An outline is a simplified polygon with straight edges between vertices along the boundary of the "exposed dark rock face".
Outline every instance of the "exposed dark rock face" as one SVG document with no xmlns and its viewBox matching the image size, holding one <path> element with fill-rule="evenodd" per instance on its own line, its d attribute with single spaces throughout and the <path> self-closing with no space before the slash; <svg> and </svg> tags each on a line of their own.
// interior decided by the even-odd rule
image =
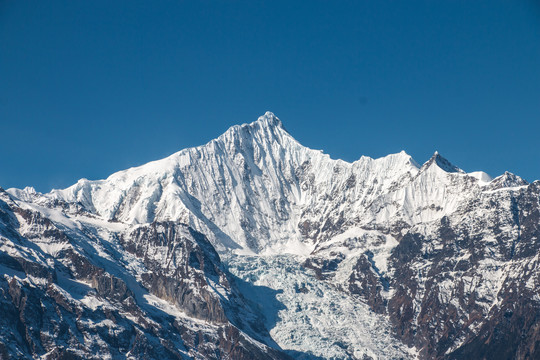
<svg viewBox="0 0 540 360">
<path fill-rule="evenodd" d="M 538 286 L 540 282 L 538 256 L 540 252 L 539 189 L 536 183 L 513 193 L 498 194 L 489 193 L 465 205 L 457 212 L 423 228 L 411 228 L 394 249 L 390 258 L 394 275 L 390 281 L 390 287 L 395 290 L 388 302 L 387 310 L 395 327 L 396 333 L 403 341 L 418 348 L 422 358 L 453 359 L 533 359 L 539 357 L 540 333 L 540 305 L 538 301 Z M 378 303 L 373 304 L 374 294 L 364 288 L 350 288 L 351 292 L 362 295 L 375 311 L 381 311 Z M 514 231 L 501 231 L 506 228 Z"/>
<path fill-rule="evenodd" d="M 109 257 L 96 250 L 102 246 L 92 234 L 60 227 L 36 211 L 21 208 L 2 191 L 0 202 L 0 314 L 0 359 L 14 359 L 42 357 L 46 359 L 81 359 L 124 358 L 128 354 L 135 359 L 287 359 L 288 356 L 251 338 L 231 323 L 227 315 L 237 316 L 238 306 L 242 299 L 231 286 L 234 282 L 221 264 L 219 256 L 204 236 L 185 225 L 170 222 L 138 227 L 122 235 L 117 249 L 108 249 Z M 155 306 L 146 294 L 152 294 L 170 303 L 182 316 L 173 316 Z M 131 262 L 145 268 L 143 273 L 131 272 L 112 261 L 123 263 Z M 211 288 L 219 287 L 231 297 L 222 301 Z M 246 331 L 253 332 L 253 327 L 248 327 Z M 199 324 L 191 319 L 201 319 Z"/>
<path fill-rule="evenodd" d="M 229 280 L 226 273 L 221 267 L 220 258 L 212 246 L 204 236 L 185 225 L 171 222 L 163 222 L 139 227 L 122 237 L 120 242 L 128 252 L 132 253 L 143 260 L 146 270 L 141 276 L 143 285 L 152 293 L 161 298 L 175 304 L 190 316 L 218 324 L 225 324 L 228 320 L 219 298 L 210 289 L 217 286 L 221 287 L 226 291 L 230 291 Z"/>
<path fill-rule="evenodd" d="M 338 256 L 329 258 L 318 257 L 314 256 L 309 258 L 304 261 L 303 265 L 307 268 L 313 269 L 317 278 L 320 279 L 325 280 L 329 279 L 337 269 L 339 264 L 343 260 L 342 256 Z"/>
<path fill-rule="evenodd" d="M 372 261 L 372 254 L 368 253 L 363 256 L 359 257 L 355 265 L 354 265 L 348 282 L 349 286 L 348 290 L 350 293 L 359 295 L 366 299 L 366 303 L 370 306 L 372 310 L 378 313 L 386 313 L 387 301 L 382 294 L 382 290 L 389 287 L 388 281 L 380 275 L 377 268 Z"/>
<path fill-rule="evenodd" d="M 303 265 L 313 270 L 317 278 L 333 282 L 340 272 L 346 271 L 347 281 L 341 285 L 344 291 L 361 298 L 375 312 L 389 315 L 396 336 L 406 344 L 419 350 L 419 358 L 424 359 L 532 359 L 540 357 L 540 259 L 540 181 L 528 185 L 519 178 L 506 174 L 490 184 L 493 188 L 481 193 L 460 205 L 455 212 L 434 221 L 413 226 L 398 225 L 375 229 L 384 234 L 390 234 L 399 241 L 388 256 L 388 268 L 384 273 L 377 268 L 371 251 L 357 252 L 361 249 L 377 248 L 378 240 L 371 233 L 374 228 L 364 229 L 365 239 L 355 237 L 328 244 L 320 243 Z M 512 190 L 500 187 L 510 185 Z"/>
</svg>

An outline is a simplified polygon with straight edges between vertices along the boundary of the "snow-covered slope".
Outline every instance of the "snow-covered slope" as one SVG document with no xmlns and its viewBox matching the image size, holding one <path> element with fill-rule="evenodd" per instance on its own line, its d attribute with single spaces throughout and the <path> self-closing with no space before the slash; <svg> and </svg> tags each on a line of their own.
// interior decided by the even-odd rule
<svg viewBox="0 0 540 360">
<path fill-rule="evenodd" d="M 69 202 L 79 202 L 88 210 L 107 219 L 131 224 L 170 220 L 179 220 L 212 235 L 212 240 L 220 250 L 239 248 L 256 253 L 270 249 L 296 250 L 306 253 L 320 231 L 313 226 L 323 227 L 322 219 L 345 209 L 331 209 L 325 200 L 336 195 L 344 196 L 340 190 L 346 186 L 349 190 L 347 196 L 355 200 L 350 209 L 360 210 L 402 178 L 416 174 L 418 168 L 409 156 L 402 153 L 375 160 L 365 157 L 352 164 L 339 160 L 332 160 L 328 155 L 302 146 L 284 129 L 280 121 L 271 113 L 267 113 L 254 123 L 234 126 L 221 136 L 203 146 L 183 150 L 165 159 L 116 173 L 105 180 L 95 181 L 81 180 L 70 188 L 54 191 L 47 196 Z"/>
<path fill-rule="evenodd" d="M 439 218 L 455 210 L 461 200 L 472 192 L 479 191 L 486 178 L 475 173 L 469 176 L 446 161 L 436 153 L 433 158 L 421 167 L 404 152 L 377 159 L 363 157 L 352 163 L 331 159 L 327 154 L 301 146 L 285 129 L 280 120 L 268 112 L 255 122 L 233 127 L 221 136 L 205 145 L 183 150 L 164 159 L 116 173 L 104 180 L 92 181 L 84 179 L 64 190 L 54 190 L 46 197 L 72 203 L 78 202 L 87 210 L 106 219 L 129 224 L 140 224 L 155 221 L 181 221 L 208 235 L 220 251 L 231 249 L 245 252 L 264 253 L 286 252 L 308 254 L 318 241 L 324 241 L 352 226 L 390 226 L 399 222 L 410 224 Z M 11 194 L 22 199 L 21 191 L 10 190 Z"/>
<path fill-rule="evenodd" d="M 185 149 L 166 158 L 113 174 L 106 179 L 94 181 L 83 179 L 71 187 L 42 195 L 31 188 L 2 191 L 3 211 L 0 215 L 0 265 L 5 272 L 3 285 L 5 309 L 17 308 L 17 293 L 27 285 L 44 293 L 53 285 L 69 295 L 67 302 L 80 311 L 105 304 L 126 318 L 124 329 L 142 328 L 145 322 L 157 323 L 152 335 L 173 347 L 181 343 L 180 357 L 224 356 L 229 357 L 386 359 L 417 356 L 424 359 L 505 358 L 531 359 L 540 356 L 540 282 L 538 266 L 540 247 L 540 182 L 529 183 L 509 172 L 493 179 L 484 172 L 466 173 L 437 153 L 421 166 L 404 152 L 377 159 L 362 157 L 351 164 L 300 145 L 285 129 L 280 120 L 268 112 L 253 123 L 232 127 L 218 138 L 202 146 Z M 160 324 L 155 308 L 176 318 L 176 330 Z M 90 350 L 107 341 L 104 333 L 84 328 L 93 341 Z M 68 285 L 76 281 L 86 283 L 85 291 Z M 130 296 L 136 307 L 121 303 Z M 83 274 L 71 264 L 85 264 Z M 139 349 L 135 359 L 151 354 Z M 42 345 L 31 354 L 41 354 L 47 346 Z M 104 290 L 110 282 L 116 284 L 112 292 Z M 129 314 L 134 311 L 141 315 L 136 322 Z M 116 354 L 114 346 L 101 354 Z M 169 331 L 180 331 L 183 337 L 177 337 Z M 231 339 L 241 345 L 231 349 Z M 227 260 L 222 265 L 219 254 Z"/>
<path fill-rule="evenodd" d="M 287 355 L 266 345 L 265 333 L 252 328 L 262 328 L 262 318 L 251 310 L 236 287 L 233 278 L 222 265 L 219 256 L 204 236 L 185 225 L 176 223 L 157 223 L 127 227 L 120 224 L 107 222 L 84 213 L 67 216 L 60 210 L 12 199 L 0 188 L 0 310 L 3 315 L 0 320 L 0 359 L 7 359 L 276 359 L 290 359 Z"/>
</svg>

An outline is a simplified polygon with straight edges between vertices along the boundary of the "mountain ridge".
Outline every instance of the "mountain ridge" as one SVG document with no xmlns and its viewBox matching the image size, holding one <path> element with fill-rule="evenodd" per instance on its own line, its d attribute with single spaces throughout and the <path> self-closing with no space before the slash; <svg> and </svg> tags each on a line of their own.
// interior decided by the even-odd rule
<svg viewBox="0 0 540 360">
<path fill-rule="evenodd" d="M 418 176 L 433 161 L 444 171 L 464 173 L 437 153 L 421 167 L 404 151 L 375 159 L 364 156 L 351 163 L 340 159 L 331 159 L 329 155 L 303 146 L 284 129 L 283 124 L 273 113 L 267 112 L 252 123 L 232 126 L 225 133 L 203 145 L 182 150 L 163 159 L 114 173 L 105 179 L 92 181 L 83 178 L 72 186 L 62 190 L 54 190 L 44 196 L 56 200 L 81 203 L 88 211 L 112 220 L 130 223 L 145 223 L 154 220 L 181 220 L 206 233 L 215 233 L 212 228 L 222 228 L 224 224 L 215 224 L 211 217 L 220 209 L 214 207 L 208 210 L 205 205 L 211 203 L 210 199 L 204 200 L 204 192 L 210 189 L 219 195 L 223 205 L 232 204 L 240 214 L 249 206 L 249 199 L 257 199 L 258 195 L 251 192 L 280 194 L 276 204 L 266 204 L 266 209 L 256 209 L 265 218 L 280 218 L 279 213 L 285 211 L 290 213 L 295 206 L 300 213 L 307 197 L 313 196 L 309 191 L 301 188 L 308 186 L 306 179 L 297 178 L 318 176 L 311 167 L 305 175 L 302 166 L 315 166 L 327 176 L 335 176 L 332 172 L 344 170 L 348 175 L 342 182 L 349 181 L 349 186 L 356 186 L 355 179 L 361 179 L 365 182 L 395 182 L 407 173 Z M 251 219 L 237 219 L 231 215 L 228 221 L 237 224 L 223 234 L 216 234 L 210 239 L 223 251 L 220 242 L 226 242 L 225 247 L 241 248 L 257 252 L 268 246 L 255 243 L 248 234 L 240 234 L 242 224 L 253 225 Z M 281 249 L 285 246 L 283 238 L 287 237 L 295 240 L 296 244 L 289 248 L 301 247 L 307 235 L 299 233 L 300 224 L 288 224 L 289 232 L 276 241 Z M 223 193 L 237 184 L 243 184 L 245 176 L 250 177 L 249 186 L 230 196 Z M 19 190 L 7 189 L 14 196 L 25 197 L 33 194 L 24 194 Z M 374 189 L 371 202 L 387 190 Z M 186 173 L 188 177 L 195 172 L 199 174 L 198 178 L 186 179 Z M 241 237 L 242 241 L 236 244 L 230 239 Z M 269 202 L 264 197 L 258 203 Z M 256 236 L 264 237 L 269 235 L 263 233 Z M 137 192 L 143 192 L 142 196 L 137 197 Z M 136 206 L 125 204 L 135 202 Z M 226 185 L 218 184 L 215 179 Z M 125 208 L 130 208 L 127 214 Z"/>
<path fill-rule="evenodd" d="M 540 193 L 540 180 L 530 184 L 510 172 L 492 179 L 483 172 L 465 173 L 436 152 L 422 167 L 404 152 L 376 159 L 364 157 L 350 163 L 302 146 L 283 127 L 282 122 L 269 112 L 253 123 L 230 127 L 224 134 L 202 146 L 185 149 L 166 158 L 112 174 L 107 179 L 94 181 L 83 179 L 71 187 L 42 195 L 31 188 L 0 190 L 0 310 L 11 316 L 0 330 L 0 356 L 52 358 L 66 356 L 120 358 L 129 350 L 130 358 L 331 359 L 465 359 L 473 357 L 532 359 L 540 357 Z"/>
</svg>

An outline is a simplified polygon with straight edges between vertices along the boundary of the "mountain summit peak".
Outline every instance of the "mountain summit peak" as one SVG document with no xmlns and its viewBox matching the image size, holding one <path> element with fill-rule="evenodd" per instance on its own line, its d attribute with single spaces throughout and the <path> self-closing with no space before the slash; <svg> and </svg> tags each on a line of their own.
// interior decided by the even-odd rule
<svg viewBox="0 0 540 360">
<path fill-rule="evenodd" d="M 426 169 L 435 164 L 441 169 L 446 172 L 453 173 L 463 173 L 463 170 L 454 165 L 448 160 L 442 156 L 440 154 L 438 151 L 435 151 L 431 158 L 421 167 L 425 169 Z"/>
<path fill-rule="evenodd" d="M 261 117 L 277 118 L 274 113 L 270 111 L 266 111 L 264 115 Z"/>
<path fill-rule="evenodd" d="M 273 112 L 267 111 L 266 111 L 264 115 L 260 116 L 255 123 L 257 123 L 263 126 L 284 128 L 283 127 L 283 125 L 281 121 Z"/>
<path fill-rule="evenodd" d="M 261 116 L 259 116 L 257 120 L 250 123 L 244 123 L 241 125 L 233 125 L 224 133 L 217 138 L 211 141 L 222 141 L 233 144 L 238 145 L 240 139 L 256 139 L 256 141 L 264 141 L 270 139 L 279 139 L 286 133 L 288 136 L 288 132 L 284 128 L 280 119 L 274 115 L 274 113 L 267 111 Z"/>
</svg>

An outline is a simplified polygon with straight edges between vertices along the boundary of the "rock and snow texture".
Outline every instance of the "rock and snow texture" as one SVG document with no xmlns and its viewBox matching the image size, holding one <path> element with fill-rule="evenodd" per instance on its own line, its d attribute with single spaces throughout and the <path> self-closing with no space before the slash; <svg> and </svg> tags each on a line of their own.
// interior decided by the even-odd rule
<svg viewBox="0 0 540 360">
<path fill-rule="evenodd" d="M 212 246 L 204 236 L 186 225 L 174 223 L 155 223 L 128 227 L 101 221 L 85 213 L 71 212 L 69 216 L 57 210 L 36 210 L 34 205 L 12 199 L 0 189 L 0 310 L 3 315 L 0 321 L 0 359 L 164 359 L 289 359 L 286 355 L 265 345 L 264 332 L 255 333 L 252 328 L 261 328 L 262 317 L 250 310 Z M 240 314 L 247 315 L 239 322 Z"/>
<path fill-rule="evenodd" d="M 116 173 L 104 180 L 92 181 L 84 179 L 64 190 L 54 190 L 46 197 L 72 203 L 80 203 L 86 210 L 109 220 L 130 224 L 148 223 L 154 221 L 182 221 L 208 235 L 219 250 L 236 249 L 260 254 L 287 252 L 308 253 L 317 241 L 326 240 L 351 226 L 389 226 L 399 222 L 410 224 L 437 219 L 455 210 L 458 202 L 471 191 L 478 190 L 480 181 L 477 174 L 469 176 L 436 153 L 422 168 L 404 152 L 377 159 L 363 157 L 352 163 L 331 159 L 327 154 L 301 146 L 284 128 L 280 120 L 268 112 L 254 123 L 234 126 L 218 138 L 205 145 L 183 150 L 164 159 Z"/>
<path fill-rule="evenodd" d="M 529 183 L 509 172 L 494 179 L 482 172 L 466 173 L 437 153 L 421 166 L 404 152 L 377 159 L 363 157 L 352 163 L 331 159 L 327 154 L 301 146 L 284 128 L 280 120 L 269 112 L 252 123 L 233 127 L 218 138 L 202 146 L 186 149 L 163 159 L 116 173 L 101 181 L 82 180 L 68 188 L 41 195 L 32 188 L 12 189 L 0 192 L 0 266 L 4 275 L 0 294 L 3 308 L 21 321 L 16 330 L 0 332 L 3 342 L 15 345 L 0 347 L 0 355 L 58 357 L 64 353 L 45 354 L 52 349 L 79 357 L 98 352 L 100 357 L 118 358 L 128 353 L 131 358 L 162 357 L 377 359 L 410 358 L 434 359 L 501 358 L 531 359 L 540 357 L 540 281 L 538 267 L 540 244 L 540 182 Z M 42 295 L 46 299 L 32 311 L 26 306 Z M 66 324 L 75 324 L 78 331 L 65 333 Z M 223 265 L 218 253 L 227 259 Z M 136 341 L 146 335 L 147 342 Z"/>
<path fill-rule="evenodd" d="M 243 292 L 254 302 L 259 305 L 265 316 L 272 337 L 280 347 L 299 359 L 327 358 L 334 359 L 363 359 L 364 357 L 397 359 L 404 358 L 413 358 L 417 355 L 413 347 L 408 348 L 399 342 L 392 334 L 389 317 L 372 312 L 367 304 L 352 297 L 329 282 L 322 281 L 312 274 L 310 269 L 306 269 L 295 256 L 282 255 L 280 256 L 232 256 L 227 259 L 230 271 L 241 279 L 264 290 L 253 292 Z"/>
</svg>

